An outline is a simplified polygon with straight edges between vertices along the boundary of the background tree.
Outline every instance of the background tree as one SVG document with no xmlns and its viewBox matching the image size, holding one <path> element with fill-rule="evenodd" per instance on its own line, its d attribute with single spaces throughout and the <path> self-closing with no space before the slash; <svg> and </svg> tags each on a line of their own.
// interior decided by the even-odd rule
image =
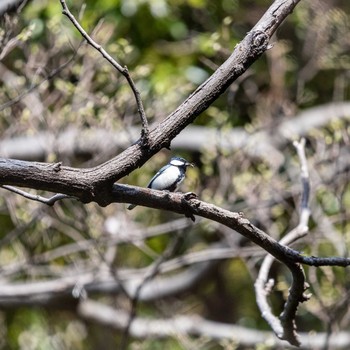
<svg viewBox="0 0 350 350">
<path fill-rule="evenodd" d="M 219 1 L 134 1 L 74 2 L 65 9 L 65 2 L 30 2 L 3 14 L 0 53 L 1 104 L 0 183 L 5 189 L 1 198 L 1 275 L 0 304 L 2 308 L 3 347 L 24 348 L 111 348 L 218 348 L 287 347 L 288 343 L 280 341 L 270 331 L 292 343 L 314 348 L 349 348 L 348 279 L 345 269 L 331 266 L 347 266 L 349 184 L 349 99 L 348 74 L 349 28 L 348 3 L 340 1 L 301 2 L 281 26 L 282 21 L 298 2 L 277 0 L 269 10 L 266 1 L 245 2 Z M 173 154 L 179 154 L 196 163 L 197 169 L 189 172 L 181 192 L 194 191 L 198 197 L 161 193 L 123 184 L 146 185 L 151 177 Z M 299 307 L 297 322 L 299 338 L 294 329 L 295 313 L 300 302 L 308 299 L 301 262 L 313 297 Z M 141 204 L 150 207 L 127 212 L 125 205 L 112 202 Z M 62 5 L 67 15 L 70 11 L 82 27 L 80 31 L 62 13 Z M 278 245 L 279 239 L 303 253 Z M 266 251 L 282 262 L 271 264 Z M 82 40 L 83 29 L 95 49 Z M 131 172 L 156 154 L 142 169 Z M 306 137 L 306 156 L 303 142 L 291 142 Z M 312 256 L 333 256 L 340 258 L 318 259 Z M 49 198 L 47 190 L 58 194 Z M 17 187 L 33 188 L 25 192 Z"/>
</svg>

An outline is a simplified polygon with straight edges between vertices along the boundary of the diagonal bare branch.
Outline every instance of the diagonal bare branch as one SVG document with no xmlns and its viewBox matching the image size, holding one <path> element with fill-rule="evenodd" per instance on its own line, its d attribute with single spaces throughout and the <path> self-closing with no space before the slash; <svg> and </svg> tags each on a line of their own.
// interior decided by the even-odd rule
<svg viewBox="0 0 350 350">
<path fill-rule="evenodd" d="M 67 16 L 72 23 L 77 29 L 89 44 L 95 49 L 115 68 L 125 77 L 134 95 L 137 105 L 138 110 L 141 120 L 142 124 L 141 141 L 141 146 L 145 148 L 148 144 L 148 138 L 149 130 L 148 123 L 144 109 L 140 93 L 137 88 L 126 66 L 122 67 L 103 47 L 95 42 L 83 28 L 79 23 L 74 16 L 70 11 L 67 5 L 65 0 L 60 0 L 63 9 L 62 13 Z"/>
</svg>

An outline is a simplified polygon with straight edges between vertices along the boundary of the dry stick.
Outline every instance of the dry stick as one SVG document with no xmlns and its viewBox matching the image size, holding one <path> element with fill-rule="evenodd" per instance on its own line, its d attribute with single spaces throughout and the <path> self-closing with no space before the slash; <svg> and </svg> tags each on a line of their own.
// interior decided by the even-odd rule
<svg viewBox="0 0 350 350">
<path fill-rule="evenodd" d="M 148 145 L 148 138 L 149 130 L 148 123 L 142 102 L 140 94 L 132 78 L 129 73 L 127 66 L 122 67 L 103 47 L 95 42 L 87 33 L 78 22 L 70 11 L 66 4 L 65 0 L 60 0 L 63 9 L 62 13 L 67 16 L 72 23 L 89 44 L 95 49 L 115 68 L 125 77 L 128 83 L 131 88 L 135 98 L 137 104 L 138 112 L 140 116 L 142 125 L 141 138 L 141 145 L 145 147 Z"/>
<path fill-rule="evenodd" d="M 13 186 L 5 185 L 0 186 L 0 187 L 22 196 L 28 199 L 34 200 L 48 205 L 50 206 L 54 205 L 55 202 L 59 200 L 70 198 L 74 198 L 74 197 L 64 194 L 58 193 L 49 198 L 41 197 L 43 196 L 31 194 L 27 192 L 17 188 Z"/>
<path fill-rule="evenodd" d="M 259 275 L 255 283 L 255 288 L 257 303 L 263 317 L 269 324 L 277 336 L 282 339 L 295 340 L 292 342 L 296 345 L 300 345 L 295 329 L 295 318 L 298 305 L 309 298 L 303 293 L 307 287 L 302 267 L 298 264 L 291 264 L 288 266 L 291 270 L 293 277 L 291 288 L 283 311 L 279 319 L 274 315 L 268 303 L 267 298 L 268 294 L 270 293 L 274 283 L 272 279 L 268 280 L 268 275 L 272 264 L 275 259 L 270 255 L 265 257 L 259 272 Z M 297 151 L 301 167 L 302 194 L 300 220 L 298 226 L 287 234 L 286 236 L 279 241 L 280 244 L 287 245 L 306 235 L 308 231 L 308 222 L 310 214 L 309 203 L 308 205 L 310 189 L 308 168 L 305 153 L 305 138 L 298 142 L 296 140 L 293 144 Z"/>
</svg>

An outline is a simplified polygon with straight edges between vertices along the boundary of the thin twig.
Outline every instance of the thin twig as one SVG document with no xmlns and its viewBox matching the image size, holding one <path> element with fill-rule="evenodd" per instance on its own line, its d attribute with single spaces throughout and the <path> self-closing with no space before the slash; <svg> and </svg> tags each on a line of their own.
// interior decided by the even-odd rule
<svg viewBox="0 0 350 350">
<path fill-rule="evenodd" d="M 134 95 L 136 102 L 142 125 L 141 138 L 141 145 L 146 148 L 148 144 L 148 138 L 149 130 L 147 118 L 144 109 L 140 93 L 136 87 L 135 83 L 130 75 L 127 67 L 121 65 L 100 45 L 95 42 L 87 33 L 79 23 L 74 16 L 70 11 L 67 5 L 65 0 L 60 0 L 63 9 L 62 12 L 65 16 L 67 16 L 72 23 L 88 43 L 90 45 L 95 49 L 115 68 L 125 77 Z"/>
<path fill-rule="evenodd" d="M 296 264 L 290 264 L 289 267 L 293 275 L 293 279 L 288 298 L 280 318 L 277 318 L 272 312 L 267 300 L 267 296 L 271 291 L 274 282 L 272 279 L 268 280 L 268 275 L 272 264 L 275 259 L 270 255 L 265 257 L 261 266 L 258 277 L 255 284 L 257 303 L 264 318 L 269 324 L 277 336 L 282 339 L 287 339 L 296 345 L 300 342 L 295 331 L 295 316 L 299 303 L 308 299 L 304 293 L 307 286 L 305 282 L 305 278 L 302 267 Z M 278 242 L 283 245 L 288 245 L 306 235 L 308 231 L 308 224 L 310 213 L 309 204 L 310 188 L 309 175 L 305 151 L 305 139 L 301 139 L 300 143 L 296 140 L 293 144 L 296 149 L 299 158 L 301 171 L 302 193 L 300 218 L 298 226 L 291 231 Z"/>
<path fill-rule="evenodd" d="M 19 189 L 13 186 L 5 185 L 0 186 L 0 187 L 20 195 L 28 199 L 34 200 L 48 205 L 52 206 L 56 201 L 69 198 L 74 198 L 74 197 L 64 194 L 58 193 L 49 198 L 46 198 L 39 195 L 34 195 Z"/>
</svg>

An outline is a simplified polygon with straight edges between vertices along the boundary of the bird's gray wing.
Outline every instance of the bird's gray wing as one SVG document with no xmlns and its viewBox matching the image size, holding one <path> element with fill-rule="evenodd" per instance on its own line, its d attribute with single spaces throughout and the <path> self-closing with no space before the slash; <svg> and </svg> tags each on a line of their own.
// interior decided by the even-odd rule
<svg viewBox="0 0 350 350">
<path fill-rule="evenodd" d="M 152 178 L 149 183 L 147 187 L 150 188 L 151 188 L 153 181 L 161 174 L 172 165 L 166 164 L 168 165 L 163 166 Z"/>
</svg>

